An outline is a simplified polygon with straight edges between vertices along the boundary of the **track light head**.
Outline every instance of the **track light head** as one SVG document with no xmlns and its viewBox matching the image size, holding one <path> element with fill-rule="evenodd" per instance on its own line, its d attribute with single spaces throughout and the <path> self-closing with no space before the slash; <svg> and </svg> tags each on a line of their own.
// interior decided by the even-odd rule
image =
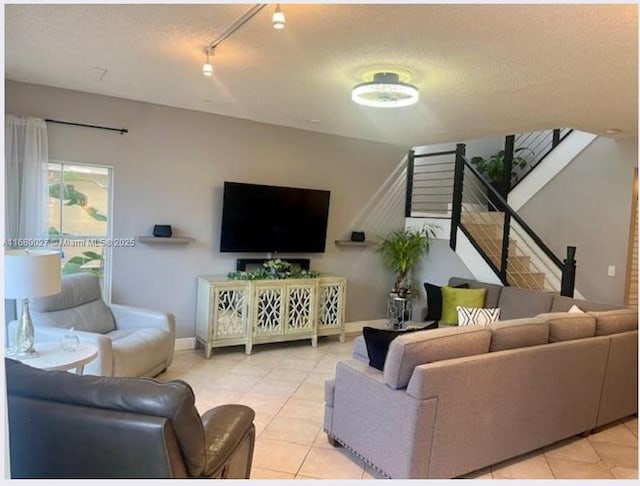
<svg viewBox="0 0 640 486">
<path fill-rule="evenodd" d="M 212 76 L 213 72 L 213 66 L 210 61 L 210 48 L 206 48 L 206 61 L 203 65 L 202 67 L 202 71 L 203 75 L 208 76 Z"/>
<path fill-rule="evenodd" d="M 284 14 L 281 10 L 279 4 L 277 4 L 276 8 L 273 14 L 272 19 L 273 28 L 278 30 L 283 29 L 284 29 L 286 20 Z"/>
</svg>

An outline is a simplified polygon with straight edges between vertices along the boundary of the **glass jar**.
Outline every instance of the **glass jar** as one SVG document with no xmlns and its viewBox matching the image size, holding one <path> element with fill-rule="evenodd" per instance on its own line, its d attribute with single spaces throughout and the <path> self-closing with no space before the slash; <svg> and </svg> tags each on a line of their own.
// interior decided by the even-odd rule
<svg viewBox="0 0 640 486">
<path fill-rule="evenodd" d="M 64 334 L 61 340 L 61 346 L 64 352 L 72 352 L 76 351 L 79 347 L 80 342 L 79 338 L 75 332 L 73 327 L 71 327 L 68 332 Z"/>
</svg>

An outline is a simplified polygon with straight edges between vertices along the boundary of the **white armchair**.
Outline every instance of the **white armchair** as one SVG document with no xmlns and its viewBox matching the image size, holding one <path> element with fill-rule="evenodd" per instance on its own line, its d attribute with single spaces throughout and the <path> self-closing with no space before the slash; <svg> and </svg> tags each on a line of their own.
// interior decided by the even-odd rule
<svg viewBox="0 0 640 486">
<path fill-rule="evenodd" d="M 117 376 L 128 377 L 157 375 L 172 364 L 175 336 L 175 322 L 172 314 L 159 312 L 122 305 L 106 305 L 102 299 L 98 278 L 92 274 L 80 273 L 64 276 L 62 282 L 62 292 L 55 296 L 35 299 L 31 306 L 31 314 L 35 329 L 36 350 L 38 342 L 49 341 L 59 341 L 72 325 L 80 341 L 92 344 L 98 347 L 98 357 L 84 367 L 84 373 L 102 376 Z"/>
</svg>

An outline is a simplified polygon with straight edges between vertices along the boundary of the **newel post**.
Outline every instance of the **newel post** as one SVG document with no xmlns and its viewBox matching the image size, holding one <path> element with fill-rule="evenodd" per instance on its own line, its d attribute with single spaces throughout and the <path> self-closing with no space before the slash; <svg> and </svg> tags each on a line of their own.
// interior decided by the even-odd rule
<svg viewBox="0 0 640 486">
<path fill-rule="evenodd" d="M 411 217 L 412 207 L 413 180 L 414 176 L 415 152 L 413 149 L 408 152 L 407 160 L 406 183 L 405 216 L 406 217 Z"/>
<path fill-rule="evenodd" d="M 456 250 L 457 236 L 457 230 L 461 220 L 463 188 L 464 166 L 464 158 L 466 151 L 465 144 L 460 143 L 456 145 L 456 152 L 454 173 L 453 192 L 450 238 L 450 248 L 455 251 Z"/>
<path fill-rule="evenodd" d="M 561 288 L 560 293 L 562 296 L 573 297 L 574 293 L 575 283 L 576 262 L 575 258 L 576 246 L 567 246 L 567 256 L 563 262 L 562 275 Z"/>
</svg>

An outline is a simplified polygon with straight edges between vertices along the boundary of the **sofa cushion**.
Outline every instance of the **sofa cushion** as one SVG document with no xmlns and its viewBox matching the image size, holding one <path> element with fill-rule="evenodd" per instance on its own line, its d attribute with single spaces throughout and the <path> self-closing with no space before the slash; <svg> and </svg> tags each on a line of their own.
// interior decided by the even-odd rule
<svg viewBox="0 0 640 486">
<path fill-rule="evenodd" d="M 383 374 L 384 382 L 392 388 L 405 388 L 416 366 L 432 362 L 484 353 L 488 352 L 491 339 L 491 333 L 486 327 L 472 326 L 435 329 L 429 331 L 410 333 L 398 337 L 391 342 L 385 364 Z"/>
<path fill-rule="evenodd" d="M 595 335 L 599 336 L 615 334 L 639 329 L 638 328 L 638 314 L 636 310 L 630 309 L 617 309 L 619 310 L 614 310 L 598 312 L 589 312 L 588 314 L 594 317 L 596 321 L 596 330 Z"/>
<path fill-rule="evenodd" d="M 532 317 L 538 314 L 549 312 L 553 298 L 553 294 L 539 291 L 534 291 L 512 287 L 504 287 L 500 295 L 498 308 L 501 307 L 501 320 L 508 320 L 527 317 Z"/>
<path fill-rule="evenodd" d="M 596 302 L 587 301 L 564 296 L 554 296 L 551 308 L 550 308 L 549 312 L 567 312 L 574 304 L 581 310 L 585 312 L 594 311 L 604 311 L 608 310 L 621 309 L 620 306 Z"/>
<path fill-rule="evenodd" d="M 111 312 L 102 300 L 95 300 L 87 303 L 66 309 L 47 312 L 31 312 L 32 319 L 35 326 L 49 326 L 63 328 L 68 328 L 72 327 L 76 330 L 103 334 L 107 333 L 115 329 L 115 323 Z"/>
<path fill-rule="evenodd" d="M 549 342 L 549 325 L 546 321 L 536 318 L 521 318 L 493 323 L 488 326 L 491 332 L 490 352 L 526 347 L 545 344 Z"/>
<path fill-rule="evenodd" d="M 51 312 L 78 306 L 83 304 L 102 299 L 99 280 L 95 275 L 86 273 L 64 275 L 61 292 L 55 295 L 34 299 L 30 306 L 32 311 L 43 312 Z"/>
<path fill-rule="evenodd" d="M 556 342 L 587 338 L 595 336 L 596 324 L 595 317 L 586 313 L 572 313 L 562 312 L 560 313 L 547 313 L 539 314 L 537 317 L 549 323 L 549 342 Z"/>
<path fill-rule="evenodd" d="M 377 369 L 382 371 L 384 366 L 389 346 L 392 340 L 405 333 L 417 331 L 417 329 L 395 330 L 381 329 L 365 326 L 362 330 L 369 360 L 369 365 Z"/>
<path fill-rule="evenodd" d="M 484 307 L 484 304 L 487 290 L 482 288 L 474 289 L 455 288 L 447 286 L 442 287 L 443 303 L 443 308 L 441 322 L 448 324 L 457 324 L 458 320 L 457 309 L 458 306 L 467 307 Z"/>
<path fill-rule="evenodd" d="M 449 286 L 458 286 L 465 283 L 468 284 L 471 289 L 483 288 L 487 290 L 487 293 L 485 299 L 484 307 L 493 308 L 498 307 L 498 301 L 503 287 L 502 285 L 483 282 L 480 282 L 475 280 L 456 277 L 451 277 L 449 280 Z"/>
<path fill-rule="evenodd" d="M 99 280 L 95 275 L 86 273 L 69 274 L 63 277 L 61 292 L 57 295 L 34 299 L 30 309 L 35 326 L 49 326 L 65 328 L 73 327 L 77 330 L 104 334 L 116 328 L 111 312 L 102 299 Z"/>
<path fill-rule="evenodd" d="M 170 334 L 160 329 L 148 328 L 130 330 L 117 330 L 105 334 L 112 340 L 113 360 L 113 376 L 143 376 L 164 363 L 168 355 L 167 346 L 173 345 Z"/>
<path fill-rule="evenodd" d="M 476 325 L 485 326 L 491 323 L 499 320 L 500 314 L 500 308 L 476 308 L 457 306 L 458 321 L 458 325 L 461 326 Z"/>
<path fill-rule="evenodd" d="M 425 282 L 424 286 L 426 294 L 427 308 L 427 314 L 424 321 L 440 321 L 442 313 L 442 307 L 443 303 L 441 287 L 436 285 Z M 463 283 L 458 285 L 451 285 L 455 288 L 469 288 L 469 283 Z"/>
</svg>

